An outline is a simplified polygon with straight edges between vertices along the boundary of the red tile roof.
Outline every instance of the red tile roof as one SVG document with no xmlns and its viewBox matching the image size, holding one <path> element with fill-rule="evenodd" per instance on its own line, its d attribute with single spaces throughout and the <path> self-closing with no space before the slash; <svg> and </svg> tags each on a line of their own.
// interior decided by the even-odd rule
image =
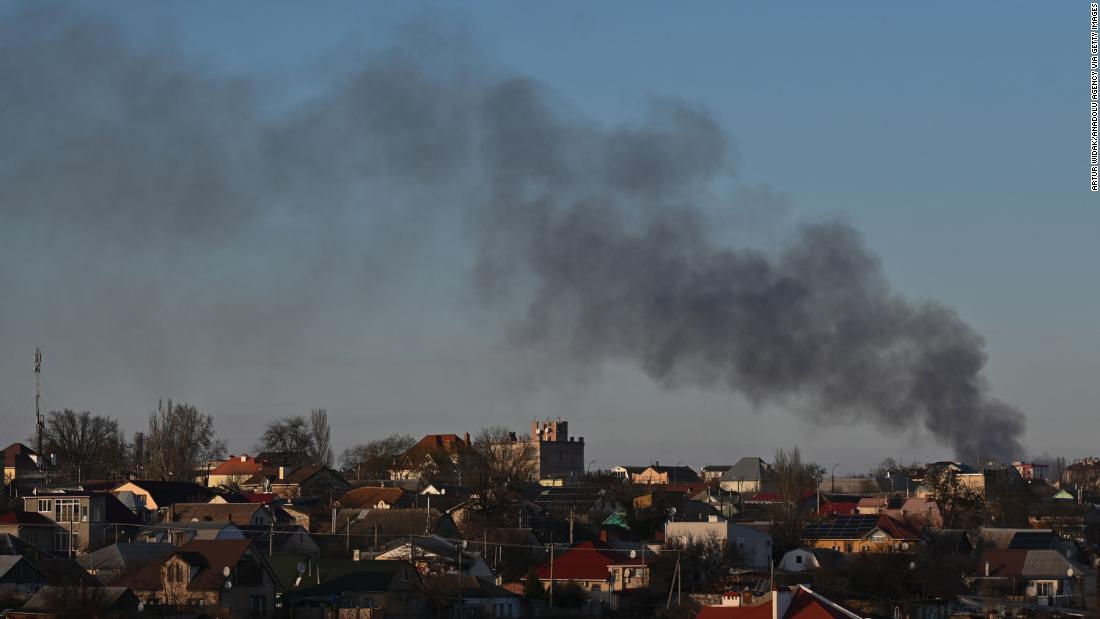
<svg viewBox="0 0 1100 619">
<path fill-rule="evenodd" d="M 452 455 L 458 453 L 467 446 L 464 440 L 455 434 L 430 434 L 421 439 L 418 443 L 406 451 L 406 456 L 413 461 L 420 461 L 429 455 L 442 453 Z"/>
<path fill-rule="evenodd" d="M 772 615 L 772 607 L 771 603 L 758 604 L 760 605 L 739 607 L 731 606 L 706 606 L 701 608 L 696 616 L 696 619 L 771 619 Z"/>
<path fill-rule="evenodd" d="M 210 472 L 210 475 L 253 475 L 260 472 L 267 471 L 272 471 L 273 467 L 265 460 L 257 461 L 256 458 L 241 454 L 241 456 L 232 456 Z"/>
<path fill-rule="evenodd" d="M 29 512 L 11 509 L 0 512 L 0 524 L 38 525 L 39 526 L 52 526 L 56 523 L 40 514 L 35 512 Z"/>
<path fill-rule="evenodd" d="M 554 580 L 602 580 L 607 578 L 610 572 L 609 567 L 615 565 L 650 565 L 658 560 L 654 553 L 640 553 L 632 560 L 628 553 L 614 548 L 605 542 L 594 540 L 576 544 L 560 556 L 556 557 L 554 563 Z M 550 579 L 550 563 L 546 562 L 536 568 L 535 573 L 539 579 Z"/>
</svg>

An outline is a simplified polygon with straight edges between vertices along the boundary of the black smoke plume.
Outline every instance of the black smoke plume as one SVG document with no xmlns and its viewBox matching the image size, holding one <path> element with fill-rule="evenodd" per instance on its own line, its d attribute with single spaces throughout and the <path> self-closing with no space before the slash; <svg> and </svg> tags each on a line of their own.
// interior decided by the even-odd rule
<svg viewBox="0 0 1100 619">
<path fill-rule="evenodd" d="M 224 75 L 170 48 L 147 49 L 129 41 L 110 24 L 54 8 L 30 9 L 0 24 L 0 238 L 11 253 L 54 241 L 66 246 L 40 268 L 91 301 L 79 311 L 79 326 L 107 340 L 117 334 L 146 365 L 164 353 L 163 324 L 181 324 L 210 349 L 192 343 L 190 362 L 197 363 L 225 340 L 284 341 L 312 319 L 315 299 L 337 289 L 358 289 L 377 274 L 378 264 L 400 262 L 408 232 L 458 217 L 465 220 L 476 247 L 474 285 L 484 302 L 521 308 L 510 342 L 554 351 L 574 363 L 630 362 L 667 387 L 690 386 L 739 392 L 756 404 L 781 403 L 823 422 L 868 422 L 890 432 L 922 428 L 966 459 L 1020 455 L 1024 416 L 993 398 L 981 372 L 986 361 L 982 339 L 950 309 L 935 303 L 909 301 L 890 289 L 878 261 L 851 226 L 835 221 L 795 227 L 783 248 L 729 247 L 714 236 L 702 203 L 713 204 L 717 181 L 731 169 L 730 142 L 708 112 L 681 102 L 656 102 L 647 118 L 610 127 L 587 120 L 532 80 L 505 76 L 454 41 L 415 29 L 391 49 L 368 54 L 321 91 L 287 106 L 268 104 L 269 84 Z M 0 270 L 0 285 L 12 291 L 28 285 L 14 268 Z M 354 294 L 337 299 L 344 304 L 364 302 Z M 44 320 L 69 320 L 63 311 Z"/>
</svg>

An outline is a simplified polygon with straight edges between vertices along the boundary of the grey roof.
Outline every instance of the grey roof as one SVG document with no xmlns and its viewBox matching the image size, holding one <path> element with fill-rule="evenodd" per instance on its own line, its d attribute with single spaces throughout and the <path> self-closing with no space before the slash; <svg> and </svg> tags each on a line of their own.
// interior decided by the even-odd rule
<svg viewBox="0 0 1100 619">
<path fill-rule="evenodd" d="M 701 471 L 706 472 L 723 472 L 729 470 L 733 465 L 706 465 L 701 468 Z"/>
<path fill-rule="evenodd" d="M 736 462 L 732 467 L 723 473 L 721 479 L 725 481 L 757 481 L 761 480 L 766 470 L 770 469 L 770 465 L 766 464 L 760 457 L 743 457 Z"/>
<path fill-rule="evenodd" d="M 77 558 L 77 562 L 86 569 L 93 568 L 99 570 L 128 570 L 144 564 L 163 561 L 175 550 L 175 546 L 168 543 L 116 543 L 84 555 Z"/>
<path fill-rule="evenodd" d="M 40 589 L 23 607 L 24 609 L 37 610 L 46 610 L 50 609 L 48 600 L 51 592 L 54 587 L 48 586 Z M 127 587 L 100 587 L 105 605 L 110 607 L 117 603 L 120 597 L 130 591 Z"/>
<path fill-rule="evenodd" d="M 0 555 L 0 577 L 2 577 L 6 574 L 20 562 L 24 557 L 17 555 Z"/>
<path fill-rule="evenodd" d="M 1050 529 L 1022 529 L 984 527 L 978 530 L 978 544 L 984 550 L 1027 549 L 1049 549 L 1054 547 L 1057 541 L 1057 535 Z"/>
<path fill-rule="evenodd" d="M 1041 578 L 1045 577 L 1064 578 L 1068 576 L 1067 570 L 1072 569 L 1075 575 L 1083 575 L 1085 567 L 1069 560 L 1056 550 L 1028 550 L 1021 571 L 1021 578 Z"/>
</svg>

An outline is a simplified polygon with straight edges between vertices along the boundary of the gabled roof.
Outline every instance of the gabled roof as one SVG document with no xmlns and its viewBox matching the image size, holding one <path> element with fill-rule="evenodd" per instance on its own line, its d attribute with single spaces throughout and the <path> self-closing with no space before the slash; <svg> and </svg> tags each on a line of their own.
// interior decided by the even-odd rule
<svg viewBox="0 0 1100 619">
<path fill-rule="evenodd" d="M 132 484 L 145 491 L 159 507 L 166 507 L 175 503 L 191 503 L 207 501 L 215 494 L 208 489 L 193 482 L 148 480 L 133 480 L 116 486 L 116 490 L 128 484 Z"/>
<path fill-rule="evenodd" d="M 260 472 L 273 470 L 273 468 L 267 461 L 241 454 L 241 456 L 233 456 L 223 462 L 208 474 L 213 475 L 240 476 L 250 476 Z"/>
<path fill-rule="evenodd" d="M 374 508 L 381 502 L 391 506 L 397 505 L 405 496 L 405 492 L 401 488 L 387 487 L 360 487 L 345 493 L 339 500 L 340 506 L 346 508 Z"/>
<path fill-rule="evenodd" d="M 610 565 L 650 565 L 658 560 L 656 553 L 636 552 L 634 558 L 630 557 L 628 551 L 619 550 L 607 543 L 597 540 L 576 543 L 560 556 L 555 557 L 554 566 L 554 580 L 602 580 L 608 577 Z M 550 579 L 550 563 L 546 562 L 534 569 L 538 579 Z"/>
<path fill-rule="evenodd" d="M 130 570 L 140 566 L 152 563 L 160 563 L 174 552 L 175 548 L 172 544 L 164 543 L 117 543 L 77 557 L 77 562 L 86 569 L 93 568 L 99 570 Z"/>
<path fill-rule="evenodd" d="M 900 540 L 914 540 L 919 539 L 919 534 L 900 522 L 886 515 L 840 515 L 833 519 L 807 525 L 804 529 L 802 538 L 809 540 L 861 540 L 877 528 L 881 530 L 892 538 Z"/>
<path fill-rule="evenodd" d="M 407 450 L 404 455 L 415 463 L 423 461 L 426 456 L 441 454 L 454 455 L 466 448 L 466 442 L 456 434 L 429 434 L 424 437 L 416 444 Z"/>
<path fill-rule="evenodd" d="M 37 465 L 31 457 L 39 455 L 34 450 L 21 443 L 14 443 L 3 449 L 4 465 L 5 468 L 35 468 Z"/>
<path fill-rule="evenodd" d="M 743 457 L 721 476 L 722 481 L 760 481 L 771 467 L 759 457 Z"/>
<path fill-rule="evenodd" d="M 36 512 L 30 512 L 18 510 L 12 508 L 0 512 L 0 524 L 11 524 L 41 526 L 55 526 L 54 521 Z"/>
<path fill-rule="evenodd" d="M 679 482 L 688 482 L 699 481 L 699 476 L 690 466 L 675 466 L 651 465 L 641 472 L 652 470 L 659 474 L 667 475 L 670 483 Z"/>
<path fill-rule="evenodd" d="M 235 524 L 251 524 L 254 514 L 258 511 L 264 509 L 263 505 L 255 503 L 185 503 L 176 505 L 174 509 L 174 521 L 179 522 L 196 521 L 223 522 L 231 522 Z"/>
<path fill-rule="evenodd" d="M 215 591 L 223 588 L 226 578 L 223 573 L 224 567 L 234 568 L 251 546 L 251 540 L 195 540 L 181 546 L 171 556 L 160 562 L 151 564 L 123 576 L 115 583 L 140 591 L 156 590 L 161 588 L 161 565 L 175 556 L 188 564 L 200 568 L 188 584 L 188 589 L 192 591 Z M 265 562 L 264 558 L 254 553 L 262 567 Z"/>
<path fill-rule="evenodd" d="M 705 465 L 700 469 L 704 472 L 724 472 L 732 468 L 732 465 Z"/>
<path fill-rule="evenodd" d="M 367 593 L 388 592 L 396 577 L 407 576 L 412 582 L 419 579 L 416 569 L 406 561 L 391 560 L 335 561 L 322 559 L 320 568 L 323 582 L 292 591 L 286 594 L 287 599 L 318 599 L 328 601 L 334 595 L 338 596 L 348 592 Z"/>
</svg>

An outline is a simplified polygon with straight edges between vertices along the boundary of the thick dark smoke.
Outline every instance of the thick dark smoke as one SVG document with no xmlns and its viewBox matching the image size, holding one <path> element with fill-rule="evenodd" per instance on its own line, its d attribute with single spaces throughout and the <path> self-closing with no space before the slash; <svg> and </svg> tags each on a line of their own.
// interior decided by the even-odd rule
<svg viewBox="0 0 1100 619">
<path fill-rule="evenodd" d="M 146 356 L 165 348 L 158 326 L 180 320 L 207 334 L 213 346 L 229 337 L 284 341 L 312 319 L 314 297 L 356 281 L 356 290 L 378 275 L 377 262 L 397 263 L 419 229 L 463 217 L 476 245 L 475 288 L 486 303 L 527 308 L 511 330 L 516 345 L 547 349 L 575 363 L 631 362 L 664 385 L 730 389 L 757 403 L 782 403 L 825 423 L 864 421 L 888 431 L 925 430 L 966 459 L 1020 455 L 1024 420 L 1020 412 L 992 398 L 983 376 L 983 340 L 951 310 L 935 303 L 912 303 L 889 289 L 877 259 L 845 222 L 798 226 L 780 250 L 726 247 L 711 231 L 703 204 L 714 204 L 716 183 L 731 169 L 729 142 L 708 112 L 683 103 L 659 101 L 642 121 L 608 127 L 584 120 L 531 80 L 501 77 L 463 50 L 439 49 L 437 38 L 419 39 L 364 58 L 354 72 L 334 79 L 332 87 L 287 110 L 265 104 L 263 85 L 221 75 L 171 50 L 143 50 L 125 40 L 108 24 L 29 13 L 0 26 L 0 217 L 0 239 L 18 248 L 55 237 L 69 246 L 52 261 L 55 277 L 68 284 L 115 282 L 83 326 L 103 332 L 138 329 Z M 216 302 L 178 303 L 213 289 Z M 126 315 L 125 327 L 102 317 Z M 19 278 L 0 271 L 0 286 Z M 353 294 L 339 302 L 365 302 Z"/>
</svg>

